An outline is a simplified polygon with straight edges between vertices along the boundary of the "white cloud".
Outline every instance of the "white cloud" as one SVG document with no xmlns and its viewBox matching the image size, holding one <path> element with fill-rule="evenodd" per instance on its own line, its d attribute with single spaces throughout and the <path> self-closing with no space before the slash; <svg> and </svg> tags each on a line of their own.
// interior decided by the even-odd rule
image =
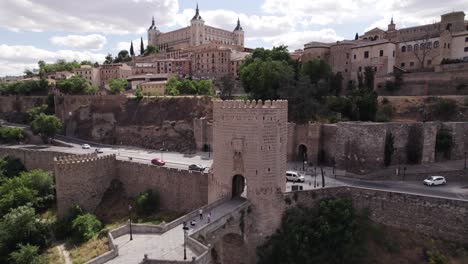
<svg viewBox="0 0 468 264">
<path fill-rule="evenodd" d="M 285 45 L 289 47 L 287 48 L 291 51 L 297 49 L 303 49 L 305 43 L 312 42 L 310 41 L 326 42 L 328 43 L 343 40 L 343 37 L 337 35 L 333 29 L 324 29 L 317 31 L 301 31 L 289 32 L 276 36 L 263 38 L 262 40 L 268 43 L 270 43 L 274 46 Z"/>
<path fill-rule="evenodd" d="M 124 50 L 128 50 L 129 52 L 130 48 L 131 42 L 127 42 L 123 41 L 125 42 L 118 42 L 116 46 L 116 50 L 119 51 Z M 140 54 L 140 50 L 141 40 L 140 38 L 133 40 L 133 43 L 135 54 Z M 143 39 L 144 46 L 146 47 L 148 44 L 147 39 Z"/>
<path fill-rule="evenodd" d="M 65 50 L 51 51 L 37 48 L 33 46 L 29 46 L 13 45 L 13 46 L 2 44 L 0 47 L 0 76 L 9 75 L 20 75 L 26 68 L 30 69 L 37 68 L 37 62 L 42 59 L 46 62 L 54 62 L 59 59 L 64 59 L 68 61 L 72 61 L 74 60 L 81 61 L 86 60 L 102 62 L 104 60 L 105 54 L 91 52 L 87 51 L 81 52 L 69 50 Z"/>
<path fill-rule="evenodd" d="M 52 37 L 50 40 L 54 45 L 65 46 L 75 48 L 84 49 L 97 50 L 101 50 L 107 42 L 106 37 L 99 34 L 92 34 L 90 35 L 69 35 L 61 37 L 59 36 Z"/>
<path fill-rule="evenodd" d="M 144 32 L 146 28 L 150 25 L 151 17 L 155 16 L 156 22 L 161 25 L 165 25 L 173 22 L 173 18 L 178 10 L 178 0 L 172 0 L 98 0 L 63 1 L 61 0 L 2 0 L 0 3 L 0 27 L 15 31 L 58 31 L 88 33 L 115 34 L 123 34 L 139 32 Z"/>
</svg>

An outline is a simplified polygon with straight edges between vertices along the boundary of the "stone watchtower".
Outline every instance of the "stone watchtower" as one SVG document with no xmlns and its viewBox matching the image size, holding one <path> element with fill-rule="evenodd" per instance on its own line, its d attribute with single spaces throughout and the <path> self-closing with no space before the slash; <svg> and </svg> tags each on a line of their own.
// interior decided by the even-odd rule
<svg viewBox="0 0 468 264">
<path fill-rule="evenodd" d="M 199 12 L 198 4 L 197 4 L 195 16 L 191 19 L 191 30 L 190 43 L 191 45 L 196 46 L 201 45 L 205 43 L 205 34 L 206 36 L 204 21 L 200 15 Z"/>
<path fill-rule="evenodd" d="M 152 45 L 157 47 L 157 38 L 159 34 L 160 36 L 160 31 L 156 28 L 154 17 L 153 17 L 151 26 L 149 27 L 148 32 L 148 45 Z"/>
<path fill-rule="evenodd" d="M 240 23 L 240 19 L 238 17 L 237 25 L 233 32 L 234 34 L 234 39 L 235 45 L 242 46 L 244 46 L 244 32 L 242 27 Z"/>
<path fill-rule="evenodd" d="M 286 184 L 285 174 L 287 167 L 287 101 L 265 101 L 265 103 L 252 101 L 218 101 L 213 102 L 214 131 L 213 136 L 213 154 L 214 160 L 213 171 L 209 180 L 209 203 L 225 198 L 240 196 L 246 197 L 252 204 L 252 216 L 254 220 L 255 235 L 270 234 L 277 228 L 279 219 L 277 209 L 282 207 L 278 199 L 285 190 Z"/>
</svg>

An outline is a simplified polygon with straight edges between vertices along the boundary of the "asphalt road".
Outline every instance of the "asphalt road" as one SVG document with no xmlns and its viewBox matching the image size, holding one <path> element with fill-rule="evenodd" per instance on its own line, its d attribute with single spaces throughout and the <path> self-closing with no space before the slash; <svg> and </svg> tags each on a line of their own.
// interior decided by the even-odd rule
<svg viewBox="0 0 468 264">
<path fill-rule="evenodd" d="M 382 190 L 413 194 L 443 198 L 452 199 L 456 199 L 468 201 L 468 180 L 464 181 L 449 181 L 446 185 L 438 186 L 432 186 L 430 187 L 423 184 L 422 181 L 375 181 L 354 179 L 341 177 L 325 176 L 325 187 L 340 186 L 351 186 Z M 317 176 L 311 175 L 305 175 L 305 183 L 300 183 L 286 182 L 286 191 L 291 192 L 293 185 L 302 186 L 302 190 L 311 190 L 317 188 L 322 188 L 322 178 L 320 173 L 317 173 Z M 327 169 L 324 175 L 332 175 L 331 170 Z"/>
</svg>

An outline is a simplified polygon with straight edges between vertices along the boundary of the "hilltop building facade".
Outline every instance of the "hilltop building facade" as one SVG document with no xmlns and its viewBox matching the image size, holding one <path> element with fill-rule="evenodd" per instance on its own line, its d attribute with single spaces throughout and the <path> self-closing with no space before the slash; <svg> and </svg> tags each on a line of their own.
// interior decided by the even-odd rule
<svg viewBox="0 0 468 264">
<path fill-rule="evenodd" d="M 375 28 L 366 32 L 355 40 L 346 40 L 330 43 L 312 42 L 305 44 L 301 60 L 306 61 L 314 59 L 325 59 L 331 66 L 334 73 L 340 72 L 343 76 L 345 81 L 356 81 L 358 74 L 363 72 L 366 67 L 372 67 L 377 76 L 383 76 L 393 73 L 396 68 L 402 71 L 423 71 L 442 64 L 444 60 L 468 60 L 468 22 L 465 18 L 465 12 L 452 12 L 441 16 L 441 21 L 434 24 L 398 29 L 392 18 L 386 30 Z"/>
<path fill-rule="evenodd" d="M 156 25 L 153 17 L 152 23 L 148 30 L 148 44 L 158 47 L 160 51 L 167 51 L 176 50 L 193 46 L 197 46 L 212 43 L 229 45 L 244 46 L 244 32 L 239 20 L 238 18 L 237 25 L 233 31 L 218 28 L 206 25 L 200 14 L 198 4 L 196 8 L 196 13 L 190 22 L 190 26 L 169 32 L 165 33 L 160 32 Z"/>
</svg>

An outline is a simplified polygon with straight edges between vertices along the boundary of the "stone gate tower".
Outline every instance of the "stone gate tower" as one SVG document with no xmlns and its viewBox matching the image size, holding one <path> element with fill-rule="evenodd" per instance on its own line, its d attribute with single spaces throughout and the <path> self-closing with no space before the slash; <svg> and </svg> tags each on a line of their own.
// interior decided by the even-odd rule
<svg viewBox="0 0 468 264">
<path fill-rule="evenodd" d="M 252 215 L 255 220 L 255 230 L 257 234 L 271 234 L 280 223 L 276 223 L 279 217 L 273 217 L 278 213 L 276 209 L 280 207 L 279 200 L 286 186 L 285 172 L 287 168 L 287 101 L 267 101 L 263 102 L 247 101 L 218 101 L 213 101 L 214 134 L 213 143 L 213 152 L 214 158 L 213 173 L 209 182 L 209 193 L 208 198 L 210 203 L 223 198 L 227 198 L 239 195 L 245 190 L 247 198 L 252 204 Z"/>
</svg>

